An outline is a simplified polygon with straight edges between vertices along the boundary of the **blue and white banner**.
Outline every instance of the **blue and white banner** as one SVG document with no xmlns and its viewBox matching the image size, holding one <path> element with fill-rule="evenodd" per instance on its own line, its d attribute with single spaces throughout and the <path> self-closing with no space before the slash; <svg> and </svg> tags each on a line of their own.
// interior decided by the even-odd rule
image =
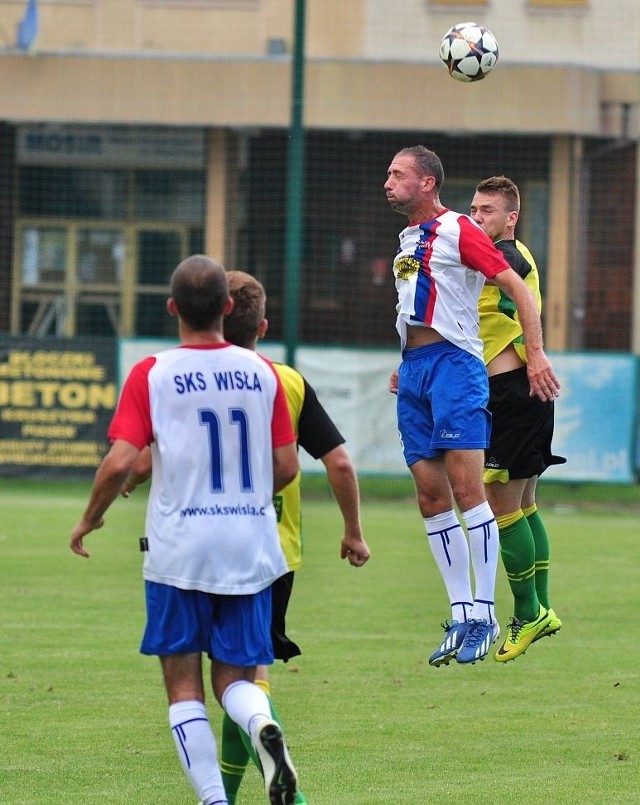
<svg viewBox="0 0 640 805">
<path fill-rule="evenodd" d="M 543 480 L 596 481 L 625 483 L 634 481 L 635 459 L 635 430 L 637 391 L 637 360 L 633 355 L 600 353 L 551 354 L 553 366 L 561 384 L 561 395 L 556 404 L 555 432 L 553 444 L 554 452 L 567 457 L 567 464 L 550 468 L 543 476 Z"/>
<path fill-rule="evenodd" d="M 587 353 L 557 353 L 550 356 L 561 385 L 561 394 L 556 403 L 554 452 L 567 458 L 567 464 L 550 468 L 541 478 L 545 481 L 633 483 L 640 458 L 640 428 L 636 434 L 636 413 L 639 403 L 638 358 L 627 354 Z M 306 378 L 346 439 L 347 447 L 359 472 L 380 475 L 403 475 L 408 473 L 402 454 L 397 430 L 394 395 L 388 392 L 389 375 L 399 365 L 400 350 L 376 350 L 311 347 L 299 347 L 296 353 L 296 367 Z M 165 340 L 123 339 L 120 343 L 120 380 L 126 375 L 134 361 L 176 343 Z M 281 344 L 262 342 L 259 350 L 273 360 L 284 361 L 285 351 Z M 323 464 L 300 451 L 302 469 L 309 472 L 324 472 Z"/>
<path fill-rule="evenodd" d="M 36 0 L 28 0 L 24 15 L 18 26 L 16 42 L 17 48 L 23 51 L 29 51 L 34 45 L 37 38 L 39 27 L 39 12 Z"/>
</svg>

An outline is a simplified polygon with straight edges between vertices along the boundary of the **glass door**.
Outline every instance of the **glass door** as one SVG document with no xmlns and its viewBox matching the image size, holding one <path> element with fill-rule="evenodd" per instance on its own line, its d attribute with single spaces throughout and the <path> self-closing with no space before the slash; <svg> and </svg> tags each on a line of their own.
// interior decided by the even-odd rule
<svg viewBox="0 0 640 805">
<path fill-rule="evenodd" d="M 125 233 L 123 227 L 113 228 L 82 228 L 77 229 L 75 237 L 76 301 L 76 324 L 75 331 L 77 335 L 119 335 L 121 331 L 121 296 L 124 277 L 125 255 Z"/>
<path fill-rule="evenodd" d="M 119 335 L 121 331 L 121 301 L 125 268 L 125 229 L 122 225 L 106 226 L 81 225 L 74 222 L 57 222 L 53 224 L 26 223 L 19 231 L 18 270 L 14 272 L 14 285 L 12 319 L 12 332 L 41 336 L 49 335 L 64 336 L 86 335 L 99 336 Z"/>
<path fill-rule="evenodd" d="M 188 255 L 188 230 L 184 227 L 170 227 L 138 229 L 136 237 L 136 254 L 137 272 L 135 314 L 135 335 L 146 337 L 166 337 L 177 338 L 177 328 L 175 320 L 171 319 L 166 312 L 166 303 L 169 293 L 169 285 L 171 274 L 180 261 Z"/>
</svg>

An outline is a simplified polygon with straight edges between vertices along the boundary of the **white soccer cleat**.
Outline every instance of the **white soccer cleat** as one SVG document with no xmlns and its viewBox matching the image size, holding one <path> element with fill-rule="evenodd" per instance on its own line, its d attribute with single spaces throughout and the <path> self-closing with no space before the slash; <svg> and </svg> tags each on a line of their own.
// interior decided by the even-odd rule
<svg viewBox="0 0 640 805">
<path fill-rule="evenodd" d="M 297 789 L 297 775 L 286 747 L 282 731 L 278 723 L 270 719 L 264 719 L 254 732 L 251 738 L 252 745 L 261 765 L 265 785 L 265 789 L 270 805 L 293 805 Z"/>
</svg>

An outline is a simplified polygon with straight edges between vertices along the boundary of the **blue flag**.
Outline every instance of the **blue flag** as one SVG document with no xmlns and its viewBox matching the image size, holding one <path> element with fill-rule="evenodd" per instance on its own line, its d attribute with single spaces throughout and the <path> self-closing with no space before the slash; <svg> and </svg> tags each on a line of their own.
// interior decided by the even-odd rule
<svg viewBox="0 0 640 805">
<path fill-rule="evenodd" d="M 23 17 L 18 26 L 17 39 L 17 47 L 23 51 L 28 51 L 34 44 L 38 33 L 39 19 L 37 0 L 28 0 L 27 6 Z"/>
</svg>

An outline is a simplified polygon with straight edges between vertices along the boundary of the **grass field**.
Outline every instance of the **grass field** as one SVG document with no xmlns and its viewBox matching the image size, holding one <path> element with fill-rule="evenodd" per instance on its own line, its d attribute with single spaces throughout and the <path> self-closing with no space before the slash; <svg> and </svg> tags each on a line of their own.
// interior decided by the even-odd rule
<svg viewBox="0 0 640 805">
<path fill-rule="evenodd" d="M 413 500 L 400 486 L 392 497 L 364 496 L 363 521 L 374 558 L 359 571 L 340 561 L 338 509 L 321 494 L 305 502 L 306 557 L 290 605 L 290 634 L 303 646 L 304 656 L 272 670 L 273 691 L 305 793 L 313 805 L 346 805 L 454 803 L 640 803 L 640 650 L 636 610 L 640 585 L 636 500 L 618 505 L 615 489 L 595 496 L 550 490 L 545 516 L 552 540 L 552 603 L 565 624 L 559 635 L 534 644 L 524 657 L 503 666 L 490 659 L 472 666 L 429 667 L 425 658 L 437 644 L 448 609 Z M 67 550 L 68 536 L 84 505 L 89 484 L 0 480 L 0 718 L 0 802 L 4 805 L 78 805 L 89 802 L 188 805 L 196 801 L 175 755 L 157 660 L 137 654 L 144 616 L 138 540 L 143 528 L 144 495 L 114 503 L 103 530 L 86 539 L 92 558 L 84 561 Z M 265 802 L 257 772 L 251 767 L 241 790 L 243 804 Z M 497 613 L 505 627 L 510 611 L 507 584 L 500 568 Z M 220 724 L 219 708 L 210 701 L 212 723 Z"/>
</svg>

